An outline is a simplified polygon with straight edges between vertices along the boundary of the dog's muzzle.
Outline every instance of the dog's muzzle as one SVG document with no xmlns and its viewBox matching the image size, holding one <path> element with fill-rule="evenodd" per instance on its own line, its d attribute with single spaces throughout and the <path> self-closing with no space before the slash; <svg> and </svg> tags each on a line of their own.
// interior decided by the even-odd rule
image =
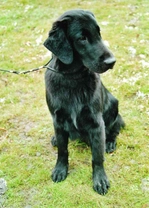
<svg viewBox="0 0 149 208">
<path fill-rule="evenodd" d="M 110 69 L 112 69 L 116 61 L 115 57 L 113 56 L 114 57 L 109 57 L 104 60 L 104 64 Z"/>
</svg>

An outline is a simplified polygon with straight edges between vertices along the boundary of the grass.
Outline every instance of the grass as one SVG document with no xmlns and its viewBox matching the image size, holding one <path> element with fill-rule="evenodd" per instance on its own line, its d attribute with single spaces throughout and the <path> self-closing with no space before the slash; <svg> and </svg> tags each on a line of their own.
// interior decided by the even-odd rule
<svg viewBox="0 0 149 208">
<path fill-rule="evenodd" d="M 7 208 L 67 208 L 71 207 L 84 208 L 92 207 L 107 208 L 124 208 L 126 207 L 145 208 L 149 207 L 149 188 L 148 190 L 149 168 L 148 152 L 149 146 L 149 84 L 148 80 L 149 72 L 149 55 L 148 38 L 149 4 L 148 0 L 106 0 L 98 1 L 94 0 L 90 1 L 52 0 L 48 1 L 30 0 L 20 0 L 15 3 L 10 0 L 1 0 L 0 9 L 0 58 L 1 56 L 0 68 L 19 70 L 25 70 L 45 64 L 49 59 L 47 51 L 42 45 L 47 36 L 49 30 L 53 21 L 61 14 L 68 9 L 79 8 L 91 10 L 95 15 L 101 27 L 103 39 L 108 41 L 111 49 L 117 58 L 117 63 L 114 69 L 109 71 L 102 75 L 102 79 L 104 83 L 119 100 L 120 106 L 120 111 L 127 125 L 119 136 L 117 151 L 109 155 L 105 155 L 106 160 L 105 165 L 111 184 L 111 188 L 106 196 L 100 196 L 92 190 L 91 169 L 91 158 L 90 149 L 77 141 L 69 143 L 70 157 L 70 165 L 68 178 L 65 181 L 58 184 L 53 183 L 50 177 L 51 172 L 55 164 L 57 151 L 50 143 L 50 138 L 53 134 L 53 129 L 52 120 L 49 114 L 45 101 L 44 78 L 44 70 L 26 75 L 16 75 L 0 72 L 0 178 L 4 178 L 7 182 L 8 189 L 5 194 L 0 195 L 0 207 Z M 142 181 L 147 180 L 146 186 Z"/>
</svg>

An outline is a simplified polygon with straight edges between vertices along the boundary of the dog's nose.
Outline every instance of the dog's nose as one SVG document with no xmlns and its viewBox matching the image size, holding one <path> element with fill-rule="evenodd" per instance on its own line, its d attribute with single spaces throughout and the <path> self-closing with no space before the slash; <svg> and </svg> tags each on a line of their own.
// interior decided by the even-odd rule
<svg viewBox="0 0 149 208">
<path fill-rule="evenodd" d="M 109 57 L 104 60 L 104 63 L 109 67 L 107 68 L 112 69 L 116 61 L 115 57 L 113 56 L 111 57 Z"/>
</svg>

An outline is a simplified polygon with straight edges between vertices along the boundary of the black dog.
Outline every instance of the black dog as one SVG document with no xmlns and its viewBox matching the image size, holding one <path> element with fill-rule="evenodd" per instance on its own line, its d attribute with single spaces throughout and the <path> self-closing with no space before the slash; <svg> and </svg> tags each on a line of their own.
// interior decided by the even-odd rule
<svg viewBox="0 0 149 208">
<path fill-rule="evenodd" d="M 100 80 L 99 74 L 113 68 L 116 61 L 113 55 L 104 44 L 102 40 L 99 27 L 92 13 L 88 11 L 78 10 L 72 10 L 65 13 L 54 23 L 47 39 L 44 43 L 44 46 L 52 52 L 52 59 L 49 64 L 49 67 L 53 68 L 55 72 L 48 70 L 47 69 L 45 77 L 46 85 L 46 97 L 48 106 L 53 118 L 55 133 L 55 137 L 52 138 L 52 145 L 58 147 L 58 157 L 57 162 L 52 174 L 52 178 L 54 182 L 59 182 L 63 180 L 67 177 L 68 169 L 68 138 L 72 139 L 80 138 L 91 146 L 92 156 L 93 180 L 93 188 L 100 194 L 106 194 L 110 185 L 105 172 L 103 163 L 104 161 L 104 151 L 111 153 L 116 147 L 116 136 L 119 134 L 120 128 L 124 126 L 124 123 L 118 111 L 118 100 L 105 88 Z"/>
</svg>

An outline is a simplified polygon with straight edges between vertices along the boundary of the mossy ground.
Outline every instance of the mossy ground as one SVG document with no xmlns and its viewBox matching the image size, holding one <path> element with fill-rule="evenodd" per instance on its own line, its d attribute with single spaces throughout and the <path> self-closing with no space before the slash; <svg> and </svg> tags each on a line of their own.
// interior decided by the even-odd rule
<svg viewBox="0 0 149 208">
<path fill-rule="evenodd" d="M 106 72 L 102 77 L 103 82 L 114 95 L 119 99 L 120 111 L 126 123 L 126 127 L 119 136 L 117 150 L 113 154 L 105 155 L 106 160 L 105 164 L 107 173 L 111 183 L 111 188 L 106 196 L 101 196 L 94 192 L 92 188 L 91 165 L 91 159 L 90 148 L 81 144 L 76 141 L 69 144 L 70 156 L 70 165 L 68 178 L 63 182 L 57 184 L 53 183 L 50 177 L 53 168 L 55 164 L 57 153 L 57 149 L 52 147 L 50 143 L 50 138 L 53 134 L 53 128 L 52 121 L 45 102 L 44 71 L 23 75 L 17 75 L 0 72 L 0 178 L 4 178 L 7 182 L 8 189 L 6 193 L 0 196 L 0 207 L 11 208 L 67 208 L 71 207 L 84 208 L 93 208 L 97 207 L 106 208 L 132 207 L 137 208 L 145 208 L 149 207 L 149 184 L 144 184 L 144 180 L 148 182 L 149 176 L 149 80 L 149 37 L 148 39 L 149 29 L 148 25 L 149 19 L 149 0 L 106 0 L 98 1 L 94 0 L 90 1 L 52 0 L 47 1 L 31 0 L 19 0 L 16 2 L 9 0 L 1 0 L 0 7 L 0 68 L 19 70 L 25 70 L 37 67 L 46 63 L 50 58 L 46 50 L 42 44 L 46 38 L 53 21 L 61 14 L 67 10 L 75 8 L 81 8 L 91 10 L 95 15 L 101 27 L 103 39 L 108 41 L 113 52 L 117 59 L 117 62 L 113 70 Z"/>
</svg>

